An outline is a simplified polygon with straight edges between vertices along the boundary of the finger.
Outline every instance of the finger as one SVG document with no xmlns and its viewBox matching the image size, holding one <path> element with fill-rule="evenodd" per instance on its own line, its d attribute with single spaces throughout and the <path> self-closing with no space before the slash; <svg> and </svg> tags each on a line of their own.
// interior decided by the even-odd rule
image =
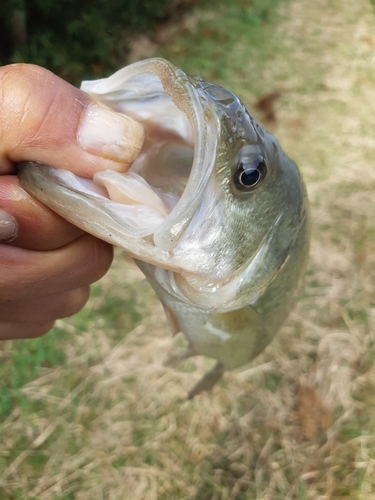
<svg viewBox="0 0 375 500">
<path fill-rule="evenodd" d="M 4 211 L 12 217 L 13 221 L 16 225 L 15 229 L 8 227 L 8 232 L 4 232 L 3 240 L 9 242 L 9 244 L 23 248 L 35 250 L 50 250 L 62 247 L 70 243 L 83 234 L 83 231 L 74 226 L 39 202 L 26 193 L 20 186 L 17 176 L 0 176 L 0 210 Z"/>
<path fill-rule="evenodd" d="M 89 235 L 85 234 L 65 247 L 49 251 L 35 251 L 22 249 L 4 244 L 0 244 L 0 259 L 2 266 L 0 277 L 0 301 L 24 300 L 44 296 L 53 295 L 91 284 L 101 278 L 107 271 L 112 261 L 113 251 L 110 245 Z"/>
<path fill-rule="evenodd" d="M 45 323 L 42 322 L 38 323 L 22 323 L 24 324 L 9 322 L 0 322 L 0 340 L 5 340 L 27 338 L 33 338 L 41 336 L 47 333 L 53 328 L 54 322 L 52 321 Z"/>
<path fill-rule="evenodd" d="M 94 172 L 108 168 L 120 171 L 127 170 L 138 154 L 144 141 L 143 127 L 137 122 L 130 118 L 95 104 L 87 94 L 72 86 L 44 68 L 27 64 L 15 64 L 0 68 L 1 107 L 0 120 L 0 174 L 15 173 L 15 162 L 29 160 L 40 161 L 58 168 L 68 169 L 78 175 L 91 178 Z"/>
<path fill-rule="evenodd" d="M 72 290 L 57 294 L 25 300 L 15 300 L 0 303 L 0 317 L 3 322 L 26 323 L 44 323 L 71 316 L 75 314 L 83 308 L 87 301 L 90 295 L 90 286 L 85 286 Z"/>
</svg>

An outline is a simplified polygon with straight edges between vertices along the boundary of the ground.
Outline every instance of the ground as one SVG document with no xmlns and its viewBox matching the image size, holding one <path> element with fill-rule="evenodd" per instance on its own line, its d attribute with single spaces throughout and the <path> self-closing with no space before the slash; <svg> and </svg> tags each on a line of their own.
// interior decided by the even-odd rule
<svg viewBox="0 0 375 500">
<path fill-rule="evenodd" d="M 223 85 L 237 93 L 279 139 L 279 143 L 298 164 L 306 181 L 312 210 L 312 245 L 305 289 L 299 302 L 275 340 L 250 366 L 227 374 L 214 390 L 186 402 L 186 393 L 212 362 L 205 359 L 189 360 L 176 369 L 164 368 L 162 363 L 172 344 L 160 305 L 137 269 L 119 251 L 111 272 L 95 287 L 88 307 L 74 319 L 60 321 L 50 337 L 22 344 L 9 342 L 1 350 L 5 383 L 0 453 L 0 497 L 6 499 L 148 500 L 159 499 L 260 499 L 375 499 L 375 115 L 372 110 L 375 94 L 375 14 L 368 0 L 288 0 L 264 10 L 245 0 L 237 4 L 222 2 L 214 12 L 207 9 L 189 16 L 180 27 L 159 34 L 158 43 L 146 43 L 147 51 L 169 58 L 186 71 Z M 259 100 L 274 93 L 280 94 L 270 104 L 274 117 L 269 120 Z M 30 367 L 26 375 L 20 366 Z"/>
</svg>

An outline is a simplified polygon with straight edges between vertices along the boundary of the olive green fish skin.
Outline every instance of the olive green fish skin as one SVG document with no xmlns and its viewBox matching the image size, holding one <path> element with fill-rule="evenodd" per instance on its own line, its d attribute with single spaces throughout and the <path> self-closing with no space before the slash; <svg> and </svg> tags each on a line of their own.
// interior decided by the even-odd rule
<svg viewBox="0 0 375 500">
<path fill-rule="evenodd" d="M 194 159 L 189 179 L 177 205 L 153 235 L 140 239 L 124 230 L 120 220 L 107 203 L 69 186 L 69 182 L 51 167 L 30 163 L 21 169 L 20 180 L 27 191 L 74 224 L 99 237 L 126 250 L 133 256 L 165 307 L 173 333 L 180 331 L 186 336 L 189 346 L 185 353 L 170 357 L 173 363 L 197 353 L 218 360 L 217 367 L 192 389 L 189 398 L 203 390 L 211 388 L 224 370 L 237 368 L 249 362 L 265 348 L 284 322 L 298 295 L 308 259 L 310 218 L 306 190 L 297 166 L 281 149 L 275 137 L 260 126 L 239 99 L 227 90 L 194 77 L 189 77 L 168 62 L 158 58 L 129 66 L 108 79 L 90 83 L 84 88 L 98 100 L 138 119 L 149 102 L 170 106 L 171 95 L 181 115 L 187 116 L 193 132 L 195 147 Z M 242 171 L 259 176 L 252 185 L 243 185 Z M 146 89 L 139 89 L 137 77 L 139 72 Z M 160 91 L 160 82 L 154 82 L 155 74 L 163 84 L 166 92 Z M 147 87 L 149 83 L 151 96 L 148 100 Z"/>
<path fill-rule="evenodd" d="M 226 277 L 231 276 L 254 259 L 260 248 L 267 243 L 267 251 L 251 275 L 251 279 L 245 279 L 230 307 L 238 308 L 242 304 L 249 303 L 257 292 L 262 291 L 287 257 L 295 240 L 301 254 L 306 255 L 309 245 L 308 228 L 309 228 L 307 195 L 299 170 L 293 161 L 283 152 L 274 136 L 263 129 L 250 114 L 242 102 L 228 91 L 215 85 L 204 82 L 195 83 L 199 90 L 202 100 L 202 106 L 209 110 L 220 124 L 220 134 L 217 141 L 216 161 L 212 178 L 215 185 L 215 203 L 205 219 L 201 215 L 198 228 L 188 235 L 189 240 L 183 248 L 188 259 L 192 255 L 202 263 L 197 267 L 193 271 L 217 277 Z M 257 188 L 248 192 L 242 192 L 237 189 L 234 181 L 235 171 L 240 160 L 245 161 L 243 157 L 251 159 L 260 155 L 267 165 L 267 173 L 264 182 Z M 298 276 L 302 271 L 306 258 L 305 256 L 294 271 Z M 214 198 L 211 190 L 207 189 L 205 194 L 207 198 Z M 202 200 L 202 206 L 210 206 L 210 200 Z M 259 282 L 258 291 L 255 284 Z M 302 230 L 301 225 L 308 229 Z"/>
</svg>

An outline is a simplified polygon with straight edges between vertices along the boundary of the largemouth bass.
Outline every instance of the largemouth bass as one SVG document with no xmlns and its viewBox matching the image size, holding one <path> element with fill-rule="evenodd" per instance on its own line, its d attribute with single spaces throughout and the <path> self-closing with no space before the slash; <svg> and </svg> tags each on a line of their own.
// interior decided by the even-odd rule
<svg viewBox="0 0 375 500">
<path fill-rule="evenodd" d="M 106 171 L 95 174 L 93 180 L 82 179 L 67 171 L 58 170 L 46 165 L 30 162 L 21 166 L 19 175 L 23 186 L 28 192 L 69 221 L 96 236 L 129 252 L 160 298 L 173 333 L 183 332 L 190 344 L 184 352 L 170 357 L 171 364 L 194 355 L 203 355 L 217 359 L 217 364 L 189 393 L 190 399 L 202 390 L 210 390 L 225 370 L 235 369 L 249 362 L 267 346 L 284 321 L 294 302 L 307 262 L 309 243 L 309 213 L 306 191 L 297 166 L 282 151 L 275 137 L 261 127 L 238 98 L 226 89 L 190 76 L 163 59 L 156 58 L 129 65 L 106 79 L 82 83 L 82 88 L 105 106 L 131 117 L 144 126 L 145 140 L 140 154 L 126 173 Z"/>
</svg>

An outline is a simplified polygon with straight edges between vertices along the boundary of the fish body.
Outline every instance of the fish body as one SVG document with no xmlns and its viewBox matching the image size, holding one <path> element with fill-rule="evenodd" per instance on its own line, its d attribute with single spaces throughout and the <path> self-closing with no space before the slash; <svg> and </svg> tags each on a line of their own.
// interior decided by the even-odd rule
<svg viewBox="0 0 375 500">
<path fill-rule="evenodd" d="M 237 97 L 224 88 L 187 75 L 167 61 L 157 58 L 127 66 L 107 79 L 83 83 L 82 88 L 104 105 L 133 118 L 143 125 L 146 138 L 141 152 L 129 171 L 123 174 L 107 171 L 95 174 L 93 182 L 77 178 L 70 172 L 56 170 L 49 166 L 30 162 L 20 169 L 20 180 L 27 191 L 68 220 L 92 234 L 125 249 L 131 254 L 162 302 L 173 333 L 183 332 L 190 344 L 185 352 L 171 357 L 170 364 L 197 353 L 216 359 L 218 364 L 190 392 L 189 397 L 213 386 L 224 370 L 238 368 L 251 360 L 263 350 L 281 326 L 294 303 L 307 262 L 309 245 L 309 211 L 306 191 L 297 166 L 282 150 L 275 137 L 260 126 Z"/>
</svg>

